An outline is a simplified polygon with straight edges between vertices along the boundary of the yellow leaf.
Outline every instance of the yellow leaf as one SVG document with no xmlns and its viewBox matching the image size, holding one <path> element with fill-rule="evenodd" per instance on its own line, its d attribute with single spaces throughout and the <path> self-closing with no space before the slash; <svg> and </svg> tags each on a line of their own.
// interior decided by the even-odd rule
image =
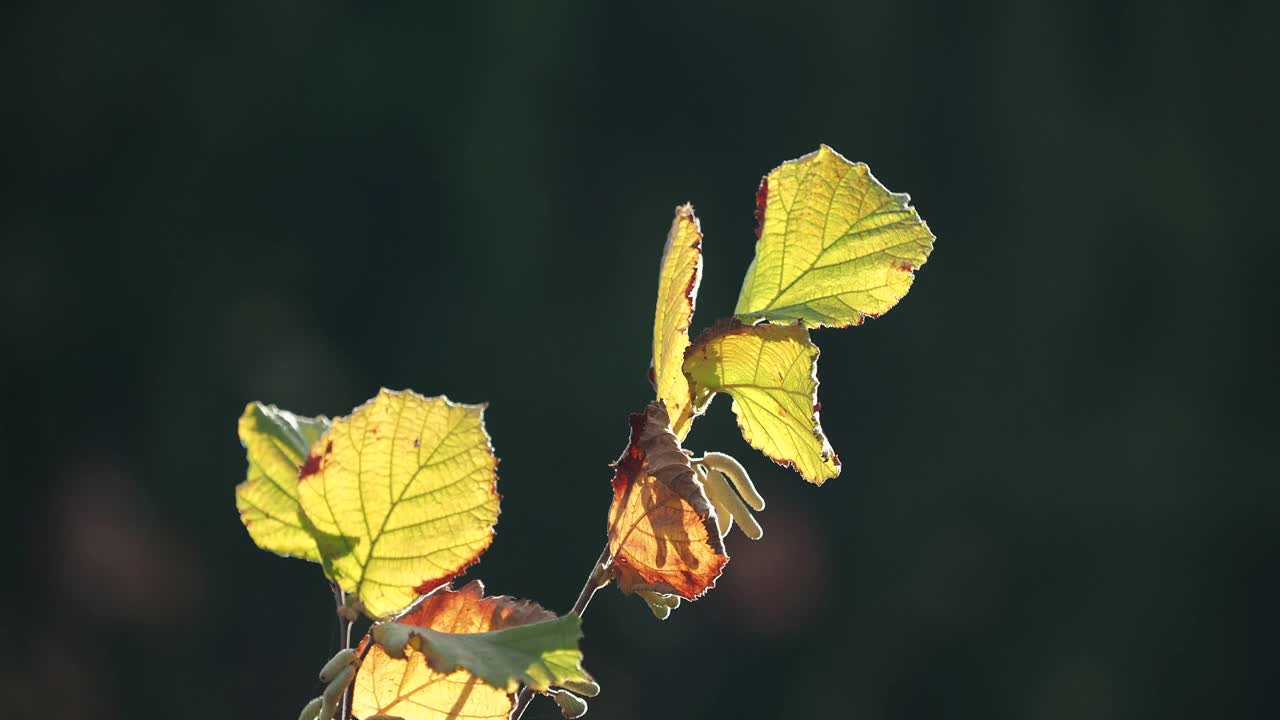
<svg viewBox="0 0 1280 720">
<path fill-rule="evenodd" d="M 726 392 L 734 398 L 733 408 L 745 440 L 781 465 L 791 464 L 806 480 L 819 485 L 840 473 L 840 462 L 824 434 L 819 421 L 816 366 L 819 350 L 810 340 L 807 329 L 799 324 L 786 326 L 764 325 L 746 326 L 735 320 L 721 322 L 705 331 L 695 340 L 686 357 L 684 371 L 690 379 L 696 411 L 700 415 L 717 392 Z"/>
<path fill-rule="evenodd" d="M 660 270 L 660 279 L 653 337 L 653 379 L 658 398 L 664 400 L 676 439 L 683 440 L 691 425 L 692 416 L 689 386 L 682 370 L 684 354 L 690 343 L 688 334 L 702 272 L 702 230 L 690 204 L 676 207 L 674 219 L 668 234 Z"/>
<path fill-rule="evenodd" d="M 758 240 L 755 257 L 747 273 L 734 314 L 746 322 L 762 319 L 776 324 L 803 321 L 807 327 L 859 325 L 867 317 L 877 317 L 893 307 L 908 291 L 914 279 L 914 270 L 926 262 L 935 238 L 909 202 L 909 195 L 889 193 L 862 163 L 851 163 L 824 144 L 817 152 L 784 163 L 763 178 L 757 197 Z"/>
<path fill-rule="evenodd" d="M 325 557 L 330 575 L 344 590 L 357 596 L 370 616 L 381 617 L 400 610 L 418 597 L 448 582 L 477 560 L 492 541 L 499 508 L 496 479 L 496 462 L 482 418 L 484 406 L 456 404 L 443 397 L 425 398 L 409 391 L 383 391 L 345 418 L 336 419 L 324 437 L 315 445 L 300 472 L 298 495 L 304 513 L 319 532 L 336 536 L 340 547 Z"/>
<path fill-rule="evenodd" d="M 413 720 L 507 718 L 514 705 L 514 695 L 482 681 L 467 670 L 440 672 L 432 668 L 427 655 L 411 647 L 405 648 L 405 659 L 394 658 L 379 645 L 373 644 L 356 677 L 352 711 L 358 718 L 378 714 L 390 714 Z M 446 633 L 484 633 L 551 619 L 555 615 L 533 603 L 502 596 L 484 598 L 482 583 L 475 580 L 457 591 L 443 590 L 435 593 L 396 622 Z"/>
<path fill-rule="evenodd" d="M 246 480 L 236 487 L 236 499 L 241 518 L 252 539 L 261 548 L 279 554 L 319 562 L 321 557 L 316 538 L 304 525 L 304 519 L 300 517 L 297 493 L 299 467 L 311 447 L 330 425 L 326 417 L 308 418 L 256 402 L 246 406 L 238 425 L 239 437 L 247 452 L 248 468 Z"/>
</svg>

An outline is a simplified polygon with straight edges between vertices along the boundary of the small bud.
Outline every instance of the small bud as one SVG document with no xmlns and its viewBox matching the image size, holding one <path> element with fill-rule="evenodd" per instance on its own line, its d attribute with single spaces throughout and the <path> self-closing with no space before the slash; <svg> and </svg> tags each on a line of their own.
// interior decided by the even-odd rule
<svg viewBox="0 0 1280 720">
<path fill-rule="evenodd" d="M 637 591 L 636 593 L 641 599 L 645 601 L 656 618 L 660 620 L 665 620 L 670 615 L 671 611 L 679 606 L 681 600 L 679 596 L 663 594 L 651 591 Z"/>
<path fill-rule="evenodd" d="M 754 540 L 760 539 L 764 535 L 761 527 L 738 495 L 729 487 L 724 475 L 719 470 L 707 465 L 703 465 L 706 472 L 704 486 L 709 500 L 716 508 L 718 515 L 722 513 L 731 517 L 737 521 L 744 535 Z"/>
<path fill-rule="evenodd" d="M 341 698 L 347 687 L 353 681 L 355 674 L 355 667 L 350 665 L 343 668 L 324 690 L 322 697 L 326 705 L 333 703 L 336 708 L 337 701 Z"/>
<path fill-rule="evenodd" d="M 570 720 L 574 720 L 583 716 L 587 713 L 588 707 L 586 701 L 574 694 L 562 691 L 557 691 L 552 693 L 552 697 L 560 708 L 562 716 Z"/>
<path fill-rule="evenodd" d="M 589 697 L 596 697 L 600 692 L 600 686 L 593 681 L 588 680 L 582 681 L 570 679 L 563 682 L 563 687 L 579 695 L 583 695 Z"/>
<path fill-rule="evenodd" d="M 706 452 L 702 460 L 708 467 L 718 470 L 731 480 L 738 492 L 749 506 L 756 511 L 763 511 L 767 505 L 751 481 L 746 469 L 733 457 L 719 452 Z"/>
<path fill-rule="evenodd" d="M 355 663 L 356 655 L 356 650 L 347 648 L 338 652 L 324 665 L 319 674 L 319 680 L 323 683 L 328 683 L 332 681 L 342 669 Z"/>
<path fill-rule="evenodd" d="M 318 720 L 332 720 L 337 710 L 340 697 L 331 699 L 324 698 L 318 716 Z"/>
<path fill-rule="evenodd" d="M 323 697 L 316 697 L 309 702 L 302 710 L 297 720 L 317 720 L 323 703 Z M 323 720 L 329 720 L 327 718 Z"/>
<path fill-rule="evenodd" d="M 707 476 L 713 472 L 706 466 L 700 463 L 695 465 L 701 478 L 705 494 L 715 509 L 717 526 L 717 531 L 722 538 L 727 536 L 733 525 L 733 516 L 720 500 L 718 494 L 721 488 L 712 486 L 714 482 L 723 485 L 723 479 L 712 479 Z"/>
</svg>

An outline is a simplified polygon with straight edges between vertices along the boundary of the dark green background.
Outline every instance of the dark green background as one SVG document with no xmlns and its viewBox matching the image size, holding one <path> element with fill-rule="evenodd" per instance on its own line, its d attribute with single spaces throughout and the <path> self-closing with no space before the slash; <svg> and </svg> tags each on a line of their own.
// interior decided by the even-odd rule
<svg viewBox="0 0 1280 720">
<path fill-rule="evenodd" d="M 820 331 L 823 419 L 845 473 L 818 490 L 746 447 L 721 399 L 687 444 L 738 454 L 769 501 L 761 544 L 730 536 L 733 561 L 716 591 L 659 624 L 639 601 L 606 589 L 586 617 L 586 662 L 604 687 L 592 718 L 1057 718 L 1259 717 L 1275 713 L 1277 486 L 1275 481 L 1274 118 L 1279 12 L 1275 3 L 808 3 L 402 3 L 325 1 L 208 4 L 67 2 L 21 4 L 2 10 L 3 141 L 0 276 L 6 562 L 0 696 L 18 718 L 290 718 L 319 687 L 313 676 L 337 638 L 328 588 L 317 566 L 258 552 L 237 520 L 232 489 L 245 472 L 234 424 L 246 401 L 259 398 L 307 414 L 342 414 L 384 386 L 491 403 L 487 422 L 502 462 L 503 513 L 496 542 L 473 572 L 494 590 L 566 610 L 603 540 L 611 462 L 626 444 L 626 416 L 652 397 L 646 377 L 657 266 L 673 205 L 692 200 L 705 229 L 706 269 L 695 327 L 729 313 L 753 248 L 753 195 L 761 174 L 825 141 L 913 198 L 939 243 L 902 305 L 860 329 Z M 527 718 L 559 717 L 541 700 Z"/>
</svg>

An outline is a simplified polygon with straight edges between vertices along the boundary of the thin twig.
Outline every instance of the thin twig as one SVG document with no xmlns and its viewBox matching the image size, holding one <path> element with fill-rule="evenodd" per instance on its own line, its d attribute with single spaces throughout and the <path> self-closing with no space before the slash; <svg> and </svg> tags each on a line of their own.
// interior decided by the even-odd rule
<svg viewBox="0 0 1280 720">
<path fill-rule="evenodd" d="M 353 676 L 352 681 L 347 685 L 343 695 L 342 710 L 343 718 L 350 720 L 353 709 L 353 697 L 355 682 L 355 677 Z M 357 675 L 364 660 L 374 644 L 370 636 L 372 631 L 372 627 L 365 635 L 361 642 L 363 646 L 354 663 L 354 667 Z"/>
<path fill-rule="evenodd" d="M 346 608 L 346 593 L 336 583 L 333 587 L 339 626 L 339 642 L 341 646 L 338 650 L 344 650 L 350 648 L 352 622 Z M 352 695 L 351 690 L 353 683 L 344 691 L 339 718 L 343 720 L 348 720 L 350 716 L 351 700 Z"/>
<path fill-rule="evenodd" d="M 609 581 L 609 565 L 612 560 L 608 543 L 607 542 L 601 554 L 595 563 L 574 604 L 572 611 L 580 617 L 584 614 L 596 592 Z M 517 697 L 515 706 L 510 717 L 511 720 L 519 720 L 533 698 L 534 691 L 526 685 L 520 691 Z"/>
<path fill-rule="evenodd" d="M 339 632 L 339 650 L 350 648 L 350 635 L 351 623 L 342 611 L 346 603 L 346 594 L 338 585 L 334 584 L 333 589 L 338 620 Z"/>
</svg>

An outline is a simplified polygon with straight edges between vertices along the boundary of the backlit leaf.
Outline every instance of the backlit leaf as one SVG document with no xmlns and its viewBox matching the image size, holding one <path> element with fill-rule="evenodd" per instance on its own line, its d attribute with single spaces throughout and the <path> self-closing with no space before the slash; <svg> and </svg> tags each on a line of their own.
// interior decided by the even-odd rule
<svg viewBox="0 0 1280 720">
<path fill-rule="evenodd" d="M 630 443 L 615 465 L 614 498 L 609 511 L 608 539 L 619 587 L 624 592 L 650 591 L 695 599 L 713 586 L 728 559 L 717 527 L 714 512 L 686 456 L 670 429 L 668 415 L 661 401 L 656 401 L 641 412 L 630 415 Z"/>
<path fill-rule="evenodd" d="M 523 684 L 536 691 L 545 692 L 552 687 L 577 681 L 592 682 L 580 668 L 581 654 L 577 647 L 581 625 L 579 617 L 572 613 L 566 616 L 483 633 L 451 633 L 399 623 L 383 623 L 374 627 L 373 637 L 390 656 L 403 660 L 411 649 L 422 653 L 429 667 L 438 672 L 450 673 L 462 668 L 494 687 L 513 693 Z"/>
<path fill-rule="evenodd" d="M 543 692 L 563 683 L 575 687 L 594 684 L 582 668 L 578 641 L 581 636 L 579 617 L 572 614 L 559 618 L 534 603 L 503 596 L 483 597 L 483 585 L 475 580 L 457 591 L 445 589 L 432 594 L 394 623 L 378 626 L 376 635 L 389 636 L 404 630 L 401 642 L 410 641 L 390 652 L 377 643 L 370 650 L 356 677 L 352 709 L 358 718 L 381 713 L 400 716 L 408 720 L 447 718 L 506 718 L 514 706 L 514 693 L 523 682 Z"/>
<path fill-rule="evenodd" d="M 324 417 L 308 418 L 256 402 L 247 405 L 238 423 L 239 437 L 247 452 L 248 470 L 246 480 L 236 487 L 236 500 L 241 519 L 254 542 L 261 548 L 279 554 L 319 562 L 321 558 L 316 538 L 305 526 L 305 519 L 300 517 L 297 490 L 299 468 L 312 446 L 329 427 L 329 419 Z"/>
<path fill-rule="evenodd" d="M 807 481 L 819 484 L 840 473 L 840 463 L 821 428 L 816 393 L 818 384 L 816 366 L 819 350 L 810 340 L 808 330 L 801 325 L 763 325 L 745 326 L 734 319 L 719 323 L 700 334 L 688 352 L 684 365 L 694 393 L 695 412 L 701 414 L 716 393 L 723 392 L 733 396 L 733 408 L 745 440 L 781 465 L 791 464 Z"/>
<path fill-rule="evenodd" d="M 662 258 L 653 340 L 653 376 L 658 398 L 664 400 L 677 439 L 683 440 L 691 424 L 690 390 L 682 369 L 683 358 L 690 343 L 688 332 L 702 273 L 701 230 L 691 205 L 677 206 Z"/>
<path fill-rule="evenodd" d="M 370 617 L 382 617 L 402 609 L 417 597 L 448 582 L 477 560 L 491 542 L 499 510 L 495 458 L 482 420 L 484 406 L 456 404 L 443 397 L 425 398 L 414 393 L 384 390 L 345 418 L 339 418 L 315 446 L 300 471 L 298 494 L 303 512 L 318 531 L 341 538 L 341 547 L 325 553 L 330 575 L 343 589 L 359 598 Z"/>
<path fill-rule="evenodd" d="M 803 321 L 807 327 L 859 325 L 865 317 L 877 317 L 893 307 L 910 289 L 916 268 L 925 263 L 935 238 L 909 202 L 909 195 L 891 193 L 873 177 L 865 163 L 851 163 L 824 144 L 817 152 L 784 163 L 763 178 L 757 196 L 758 240 L 754 259 L 746 275 L 735 312 L 744 321 L 764 320 L 776 323 Z"/>
</svg>

